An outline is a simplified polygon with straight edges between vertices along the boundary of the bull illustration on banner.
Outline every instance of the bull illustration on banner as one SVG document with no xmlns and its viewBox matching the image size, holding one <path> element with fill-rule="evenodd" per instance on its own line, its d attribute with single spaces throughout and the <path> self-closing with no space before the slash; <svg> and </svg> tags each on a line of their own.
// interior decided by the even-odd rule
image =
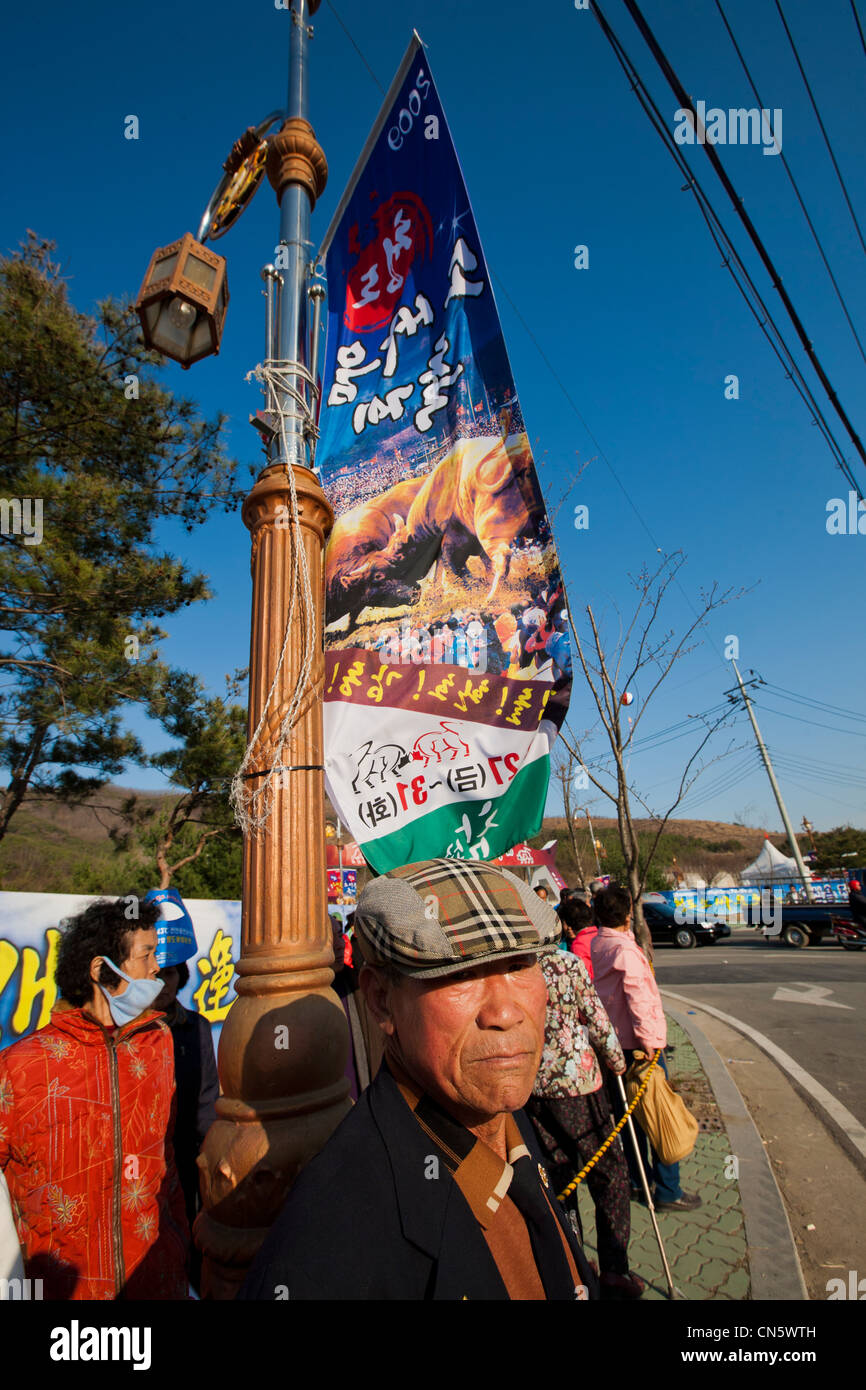
<svg viewBox="0 0 866 1390">
<path fill-rule="evenodd" d="M 327 611 L 329 624 L 348 613 L 351 627 L 364 607 L 398 608 L 416 602 L 419 584 L 439 560 L 439 578 L 470 579 L 469 557 L 478 556 L 488 587 L 485 603 L 495 600 L 509 574 L 513 543 L 533 530 L 542 511 L 526 434 L 497 438 L 484 437 L 458 440 L 429 475 L 399 482 L 382 494 L 344 513 L 335 523 L 325 555 Z"/>
<path fill-rule="evenodd" d="M 443 720 L 440 723 L 441 732 L 436 730 L 426 732 L 417 738 L 413 747 L 413 760 L 422 761 L 425 768 L 429 765 L 430 761 L 435 758 L 437 764 L 445 760 L 450 754 L 450 761 L 456 761 L 461 754 L 467 759 L 470 755 L 470 748 L 454 727 Z"/>
<path fill-rule="evenodd" d="M 384 744 L 373 749 L 373 740 L 367 740 L 354 755 L 358 771 L 352 783 L 353 792 L 359 796 L 362 785 L 369 791 L 377 784 L 383 783 L 388 773 L 395 775 L 410 761 L 410 757 L 402 747 L 395 743 Z"/>
</svg>

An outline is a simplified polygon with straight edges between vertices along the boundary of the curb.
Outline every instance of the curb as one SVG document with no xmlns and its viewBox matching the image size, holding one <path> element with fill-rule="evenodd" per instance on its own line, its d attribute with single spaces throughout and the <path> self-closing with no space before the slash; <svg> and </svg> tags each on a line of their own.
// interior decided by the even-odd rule
<svg viewBox="0 0 866 1390">
<path fill-rule="evenodd" d="M 808 1301 L 808 1294 L 787 1213 L 762 1140 L 740 1093 L 717 1052 L 693 1018 L 667 1005 L 666 1011 L 686 1033 L 694 1047 L 717 1101 L 732 1149 L 739 1159 L 738 1183 L 745 1222 L 752 1300 L 759 1301 L 793 1300 Z"/>
</svg>

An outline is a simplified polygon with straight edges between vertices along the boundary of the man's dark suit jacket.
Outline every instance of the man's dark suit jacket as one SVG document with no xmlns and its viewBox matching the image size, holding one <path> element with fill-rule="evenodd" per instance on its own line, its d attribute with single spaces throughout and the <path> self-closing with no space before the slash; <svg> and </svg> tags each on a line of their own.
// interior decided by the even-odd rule
<svg viewBox="0 0 866 1390">
<path fill-rule="evenodd" d="M 472 1211 L 444 1164 L 428 1162 L 438 1152 L 411 1112 L 385 1064 L 320 1153 L 301 1173 L 260 1251 L 238 1296 L 247 1300 L 419 1300 L 508 1299 L 506 1288 Z M 551 1189 L 551 1200 L 591 1299 L 597 1296 L 597 1281 Z M 534 1162 L 541 1162 L 531 1125 L 521 1110 L 514 1115 Z"/>
</svg>

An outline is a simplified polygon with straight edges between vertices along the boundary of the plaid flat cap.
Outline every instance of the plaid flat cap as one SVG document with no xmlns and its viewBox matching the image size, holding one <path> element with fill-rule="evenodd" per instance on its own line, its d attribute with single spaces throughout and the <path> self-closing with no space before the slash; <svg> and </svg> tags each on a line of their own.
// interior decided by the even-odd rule
<svg viewBox="0 0 866 1390">
<path fill-rule="evenodd" d="M 355 936 L 365 961 L 372 965 L 387 963 L 400 972 L 420 978 L 437 978 L 503 957 L 546 953 L 555 949 L 562 930 L 556 911 L 514 874 L 477 861 L 437 859 L 400 867 L 367 883 L 358 900 L 355 916 Z"/>
</svg>

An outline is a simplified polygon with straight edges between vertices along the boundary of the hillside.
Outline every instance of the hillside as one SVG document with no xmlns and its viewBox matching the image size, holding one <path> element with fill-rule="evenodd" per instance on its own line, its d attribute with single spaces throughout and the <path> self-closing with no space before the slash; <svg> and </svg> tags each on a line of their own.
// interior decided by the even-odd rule
<svg viewBox="0 0 866 1390">
<path fill-rule="evenodd" d="M 117 854 L 107 832 L 120 821 L 113 813 L 131 793 L 131 789 L 108 785 L 81 807 L 68 808 L 30 798 L 14 817 L 9 833 L 0 844 L 0 888 L 9 891 L 75 892 L 122 891 L 129 878 L 139 880 L 143 866 Z M 649 887 L 663 887 L 663 875 L 675 867 L 685 872 L 697 872 L 709 881 L 719 872 L 734 877 L 759 851 L 766 831 L 722 822 L 683 819 L 670 821 L 663 834 Z M 549 817 L 532 843 L 539 846 L 555 837 L 559 842 L 557 864 L 570 883 L 576 881 L 575 858 L 564 818 Z M 621 865 L 615 819 L 601 817 L 594 821 L 595 834 L 603 842 L 602 872 L 618 873 Z M 595 874 L 595 859 L 585 822 L 577 832 L 578 849 L 587 875 Z M 138 793 L 143 804 L 158 807 L 170 799 L 170 794 Z M 642 842 L 649 838 L 656 827 L 652 821 L 635 821 L 636 830 Z M 784 836 L 772 832 L 771 840 L 785 850 Z"/>
<path fill-rule="evenodd" d="M 72 808 L 31 798 L 26 799 L 12 820 L 8 833 L 0 843 L 0 888 L 7 891 L 82 892 L 99 891 L 95 886 L 104 864 L 106 881 L 111 880 L 116 872 L 118 858 L 108 834 L 109 827 L 120 825 L 120 818 L 111 812 L 131 795 L 132 790 L 108 785 L 91 798 L 88 805 Z M 142 803 L 158 807 L 171 797 L 152 793 L 138 793 Z"/>
</svg>

